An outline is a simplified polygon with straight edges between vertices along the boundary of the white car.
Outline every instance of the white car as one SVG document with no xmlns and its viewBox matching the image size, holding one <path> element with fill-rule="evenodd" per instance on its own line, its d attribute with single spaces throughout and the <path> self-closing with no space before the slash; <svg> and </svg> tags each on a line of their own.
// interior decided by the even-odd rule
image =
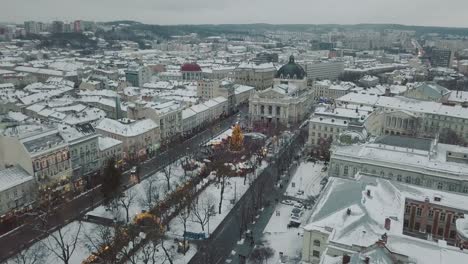
<svg viewBox="0 0 468 264">
<path fill-rule="evenodd" d="M 290 200 L 282 200 L 281 203 L 287 205 L 294 205 L 294 202 Z"/>
<path fill-rule="evenodd" d="M 301 209 L 301 211 L 304 207 L 305 206 L 301 203 L 297 202 L 294 204 L 294 208 Z"/>
</svg>

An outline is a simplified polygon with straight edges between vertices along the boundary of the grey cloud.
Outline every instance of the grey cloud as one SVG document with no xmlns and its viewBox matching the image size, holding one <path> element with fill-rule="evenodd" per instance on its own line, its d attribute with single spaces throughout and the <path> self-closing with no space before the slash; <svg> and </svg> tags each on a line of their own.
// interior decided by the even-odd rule
<svg viewBox="0 0 468 264">
<path fill-rule="evenodd" d="M 77 19 L 89 19 L 99 21 L 105 21 L 121 19 L 132 19 L 148 23 L 161 24 L 247 23 L 308 23 L 312 24 L 329 23 L 345 24 L 366 23 L 394 23 L 419 25 L 468 27 L 468 21 L 465 14 L 468 9 L 468 1 L 464 0 L 338 0 L 331 1 L 316 0 L 1 0 L 0 21 L 6 21 L 21 22 L 28 19 L 47 21 L 58 19 L 71 21 Z"/>
</svg>

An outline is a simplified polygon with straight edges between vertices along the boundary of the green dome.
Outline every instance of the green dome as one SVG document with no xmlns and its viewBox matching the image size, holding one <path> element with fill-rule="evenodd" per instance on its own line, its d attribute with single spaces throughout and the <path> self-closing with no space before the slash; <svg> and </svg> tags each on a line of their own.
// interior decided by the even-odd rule
<svg viewBox="0 0 468 264">
<path fill-rule="evenodd" d="M 276 78 L 287 79 L 304 79 L 306 75 L 306 74 L 303 68 L 299 65 L 295 63 L 294 57 L 292 54 L 289 59 L 289 62 L 281 67 L 278 71 L 276 75 Z"/>
</svg>

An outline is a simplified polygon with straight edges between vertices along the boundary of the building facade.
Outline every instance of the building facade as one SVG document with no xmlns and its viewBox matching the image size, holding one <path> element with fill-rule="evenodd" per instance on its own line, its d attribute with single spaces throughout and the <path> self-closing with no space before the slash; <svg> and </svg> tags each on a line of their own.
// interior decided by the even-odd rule
<svg viewBox="0 0 468 264">
<path fill-rule="evenodd" d="M 24 169 L 19 166 L 15 166 L 7 168 L 0 170 L 0 216 L 12 211 L 20 209 L 33 204 L 37 197 L 37 186 L 33 176 L 27 173 Z"/>
<path fill-rule="evenodd" d="M 276 69 L 272 63 L 257 64 L 251 63 L 242 63 L 235 69 L 234 74 L 234 79 L 236 84 L 245 85 L 255 87 L 256 90 L 263 90 L 269 88 L 273 86 L 276 70 Z"/>
</svg>

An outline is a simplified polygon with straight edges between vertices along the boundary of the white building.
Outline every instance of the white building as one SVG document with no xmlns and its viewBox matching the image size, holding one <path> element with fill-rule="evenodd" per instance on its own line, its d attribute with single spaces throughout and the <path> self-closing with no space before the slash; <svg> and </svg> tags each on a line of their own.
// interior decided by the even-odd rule
<svg viewBox="0 0 468 264">
<path fill-rule="evenodd" d="M 421 121 L 417 129 L 419 135 L 433 137 L 438 133 L 444 129 L 450 129 L 466 140 L 468 139 L 468 108 L 464 108 L 460 105 L 451 106 L 436 102 L 419 100 L 398 96 L 392 97 L 373 95 L 365 93 L 350 93 L 335 100 L 338 106 L 344 106 L 348 104 L 367 106 L 373 107 L 377 110 L 390 112 L 395 111 L 405 111 L 411 113 Z"/>
<path fill-rule="evenodd" d="M 123 159 L 128 159 L 132 160 L 145 157 L 149 152 L 159 148 L 161 140 L 160 129 L 157 123 L 150 119 L 145 119 L 136 121 L 129 119 L 122 119 L 118 121 L 111 119 L 105 118 L 100 121 L 96 127 L 96 132 L 104 136 L 119 140 L 122 144 Z"/>
<path fill-rule="evenodd" d="M 307 79 L 318 80 L 337 80 L 344 72 L 345 67 L 344 62 L 340 61 L 321 61 L 317 62 L 305 63 L 305 68 L 307 75 Z"/>
<path fill-rule="evenodd" d="M 429 263 L 433 264 L 460 263 L 468 262 L 468 253 L 457 247 L 450 246 L 443 240 L 434 240 L 422 232 L 419 237 L 407 235 L 404 231 L 406 219 L 406 205 L 408 200 L 427 201 L 440 207 L 449 208 L 455 207 L 462 212 L 468 212 L 468 208 L 464 202 L 468 197 L 463 195 L 440 191 L 434 191 L 424 188 L 373 177 L 361 176 L 357 179 L 351 179 L 331 178 L 315 205 L 311 216 L 304 227 L 302 258 L 303 263 L 331 264 L 340 263 L 378 263 L 387 264 L 402 263 L 406 264 L 415 263 Z M 440 222 L 449 220 L 440 217 Z"/>
<path fill-rule="evenodd" d="M 116 161 L 116 164 L 120 164 L 122 162 L 123 158 L 123 152 L 122 141 L 110 137 L 100 136 L 98 138 L 99 155 L 99 159 L 100 167 L 103 168 L 108 160 L 113 159 Z"/>
<path fill-rule="evenodd" d="M 280 68 L 274 81 L 274 86 L 263 90 L 252 93 L 249 100 L 249 111 L 251 122 L 263 124 L 267 126 L 281 124 L 286 126 L 302 122 L 308 115 L 312 102 L 312 91 L 307 85 L 306 73 L 302 67 L 295 63 L 293 55 L 288 63 Z"/>
<path fill-rule="evenodd" d="M 7 168 L 0 170 L 0 216 L 6 213 L 16 209 L 20 209 L 31 204 L 36 200 L 37 196 L 37 188 L 36 183 L 33 176 L 31 175 L 19 166 L 15 166 Z"/>
<path fill-rule="evenodd" d="M 428 188 L 453 192 L 468 193 L 468 177 L 466 173 L 468 170 L 468 148 L 452 145 L 443 144 L 439 143 L 435 140 L 395 136 L 383 136 L 364 144 L 344 144 L 336 145 L 332 148 L 330 162 L 329 176 L 353 178 L 357 172 L 362 172 L 374 176 L 415 185 L 424 186 Z"/>
</svg>

